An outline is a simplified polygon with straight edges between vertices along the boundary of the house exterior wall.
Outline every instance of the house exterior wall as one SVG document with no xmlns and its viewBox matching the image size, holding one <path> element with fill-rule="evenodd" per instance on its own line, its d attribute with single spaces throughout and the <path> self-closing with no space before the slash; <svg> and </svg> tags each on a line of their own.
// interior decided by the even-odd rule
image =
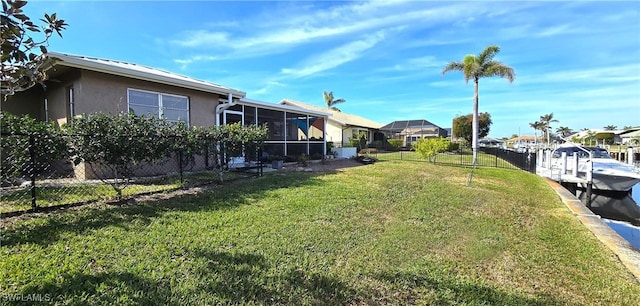
<svg viewBox="0 0 640 306">
<path fill-rule="evenodd" d="M 333 142 L 335 147 L 348 147 L 350 142 L 353 137 L 354 130 L 357 131 L 366 131 L 368 141 L 372 141 L 373 137 L 372 130 L 366 128 L 358 127 L 344 127 L 340 124 L 334 121 L 330 120 L 327 123 L 327 129 L 326 133 L 327 141 Z"/>
<path fill-rule="evenodd" d="M 74 70 L 58 78 L 58 82 L 47 82 L 46 91 L 37 85 L 27 91 L 18 93 L 2 103 L 2 111 L 18 114 L 27 114 L 34 118 L 44 121 L 46 118 L 44 102 L 47 98 L 48 110 L 48 120 L 56 122 L 60 125 L 67 123 L 70 116 L 69 95 L 70 88 L 73 88 L 73 115 L 95 113 L 99 112 L 114 114 L 128 111 L 128 102 L 127 89 L 137 89 L 189 97 L 189 110 L 190 126 L 210 126 L 215 124 L 215 111 L 219 98 L 227 99 L 229 97 L 212 93 L 206 93 L 188 89 L 91 71 L 85 70 Z"/>
<path fill-rule="evenodd" d="M 134 79 L 125 78 L 92 71 L 83 71 L 81 81 L 77 89 L 74 86 L 75 96 L 75 114 L 99 112 L 108 113 L 116 113 L 128 111 L 127 89 L 136 89 L 183 96 L 189 97 L 189 121 L 191 126 L 211 126 L 215 124 L 215 109 L 218 104 L 218 98 L 228 98 L 217 94 L 200 92 L 193 90 Z"/>
<path fill-rule="evenodd" d="M 334 144 L 334 146 L 338 147 L 342 146 L 343 140 L 342 130 L 342 126 L 337 123 L 336 122 L 331 120 L 327 120 L 326 127 L 326 137 L 327 141 L 335 143 Z"/>
<path fill-rule="evenodd" d="M 44 100 L 41 93 L 41 90 L 34 90 L 32 91 L 22 92 L 10 97 L 5 101 L 0 101 L 0 109 L 2 112 L 6 112 L 18 115 L 22 115 L 26 114 L 35 119 L 42 121 L 45 119 L 44 112 Z"/>
</svg>

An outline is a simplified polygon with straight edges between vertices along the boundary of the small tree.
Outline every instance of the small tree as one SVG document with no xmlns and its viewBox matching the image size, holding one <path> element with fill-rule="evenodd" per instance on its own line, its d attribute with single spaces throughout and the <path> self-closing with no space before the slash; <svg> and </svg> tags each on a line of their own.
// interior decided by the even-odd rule
<svg viewBox="0 0 640 306">
<path fill-rule="evenodd" d="M 2 28 L 1 33 L 1 42 L 2 56 L 1 66 L 2 76 L 0 82 L 1 96 L 5 99 L 16 92 L 25 90 L 38 83 L 42 84 L 46 77 L 41 68 L 44 63 L 49 39 L 54 32 L 62 38 L 61 31 L 65 29 L 67 25 L 64 20 L 58 19 L 56 14 L 45 14 L 43 19 L 44 25 L 40 27 L 33 23 L 30 18 L 24 14 L 23 9 L 28 1 L 2 0 L 3 11 L 1 17 Z M 39 40 L 33 36 L 37 33 L 43 33 L 44 37 Z"/>
<path fill-rule="evenodd" d="M 445 152 L 449 150 L 451 146 L 450 140 L 446 138 L 439 137 L 437 138 L 421 138 L 416 141 L 413 145 L 414 149 L 418 155 L 425 159 L 427 159 L 431 162 L 435 162 L 435 157 L 438 153 Z"/>
<path fill-rule="evenodd" d="M 464 116 L 459 116 L 453 119 L 453 129 L 454 137 L 460 138 L 464 139 L 467 143 L 472 143 L 473 133 L 472 125 L 473 117 L 472 113 Z M 479 114 L 479 119 L 478 136 L 481 138 L 486 136 L 489 134 L 491 123 L 492 125 L 491 114 L 484 112 Z"/>
<path fill-rule="evenodd" d="M 128 186 L 136 171 L 145 163 L 150 163 L 169 156 L 176 148 L 175 136 L 184 133 L 185 125 L 180 123 L 177 124 L 153 117 L 139 117 L 129 114 L 108 115 L 104 114 L 94 114 L 72 119 L 71 123 L 64 127 L 69 136 L 67 137 L 73 151 L 73 161 L 76 166 L 83 161 L 102 181 L 111 185 L 120 199 L 122 195 L 122 190 Z"/>
</svg>

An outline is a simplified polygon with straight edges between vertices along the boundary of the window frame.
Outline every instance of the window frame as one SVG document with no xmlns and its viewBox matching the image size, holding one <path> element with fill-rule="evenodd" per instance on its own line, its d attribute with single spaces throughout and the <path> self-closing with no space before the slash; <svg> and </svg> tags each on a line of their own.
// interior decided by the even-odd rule
<svg viewBox="0 0 640 306">
<path fill-rule="evenodd" d="M 141 89 L 131 88 L 127 88 L 127 111 L 131 110 L 131 92 L 138 92 L 142 93 L 153 94 L 157 96 L 157 101 L 156 105 L 158 112 L 158 118 L 166 120 L 170 122 L 174 122 L 183 121 L 190 127 L 190 100 L 188 96 L 160 92 Z M 178 98 L 186 100 L 186 108 L 182 109 L 173 107 L 167 107 L 163 105 L 163 96 L 172 97 Z M 165 117 L 164 109 L 182 111 L 186 111 L 186 119 L 180 120 L 169 119 Z M 135 106 L 148 107 L 152 107 L 148 105 L 140 104 L 134 102 L 133 105 Z"/>
</svg>

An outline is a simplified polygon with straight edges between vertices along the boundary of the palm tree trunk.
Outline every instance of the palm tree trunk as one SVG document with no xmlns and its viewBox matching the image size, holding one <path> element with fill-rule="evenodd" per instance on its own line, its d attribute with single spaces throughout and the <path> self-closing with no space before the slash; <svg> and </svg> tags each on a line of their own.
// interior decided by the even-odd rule
<svg viewBox="0 0 640 306">
<path fill-rule="evenodd" d="M 473 165 L 477 165 L 478 157 L 477 148 L 478 150 L 478 141 L 479 125 L 478 110 L 479 88 L 479 79 L 475 77 L 474 82 L 474 102 L 473 107 L 472 130 L 472 143 L 473 161 Z"/>
</svg>

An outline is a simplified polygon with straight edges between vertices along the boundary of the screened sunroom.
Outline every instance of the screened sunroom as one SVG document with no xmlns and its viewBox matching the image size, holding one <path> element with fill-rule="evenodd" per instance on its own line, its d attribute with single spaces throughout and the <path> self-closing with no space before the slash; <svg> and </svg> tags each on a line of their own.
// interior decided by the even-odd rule
<svg viewBox="0 0 640 306">
<path fill-rule="evenodd" d="M 286 105 L 276 104 L 244 98 L 230 105 L 224 103 L 219 105 L 220 110 L 217 124 L 230 124 L 240 122 L 244 125 L 266 125 L 268 129 L 268 136 L 263 147 L 263 153 L 271 158 L 276 156 L 284 158 L 295 159 L 302 154 L 312 157 L 323 157 L 326 153 L 326 120 L 330 114 Z"/>
</svg>

